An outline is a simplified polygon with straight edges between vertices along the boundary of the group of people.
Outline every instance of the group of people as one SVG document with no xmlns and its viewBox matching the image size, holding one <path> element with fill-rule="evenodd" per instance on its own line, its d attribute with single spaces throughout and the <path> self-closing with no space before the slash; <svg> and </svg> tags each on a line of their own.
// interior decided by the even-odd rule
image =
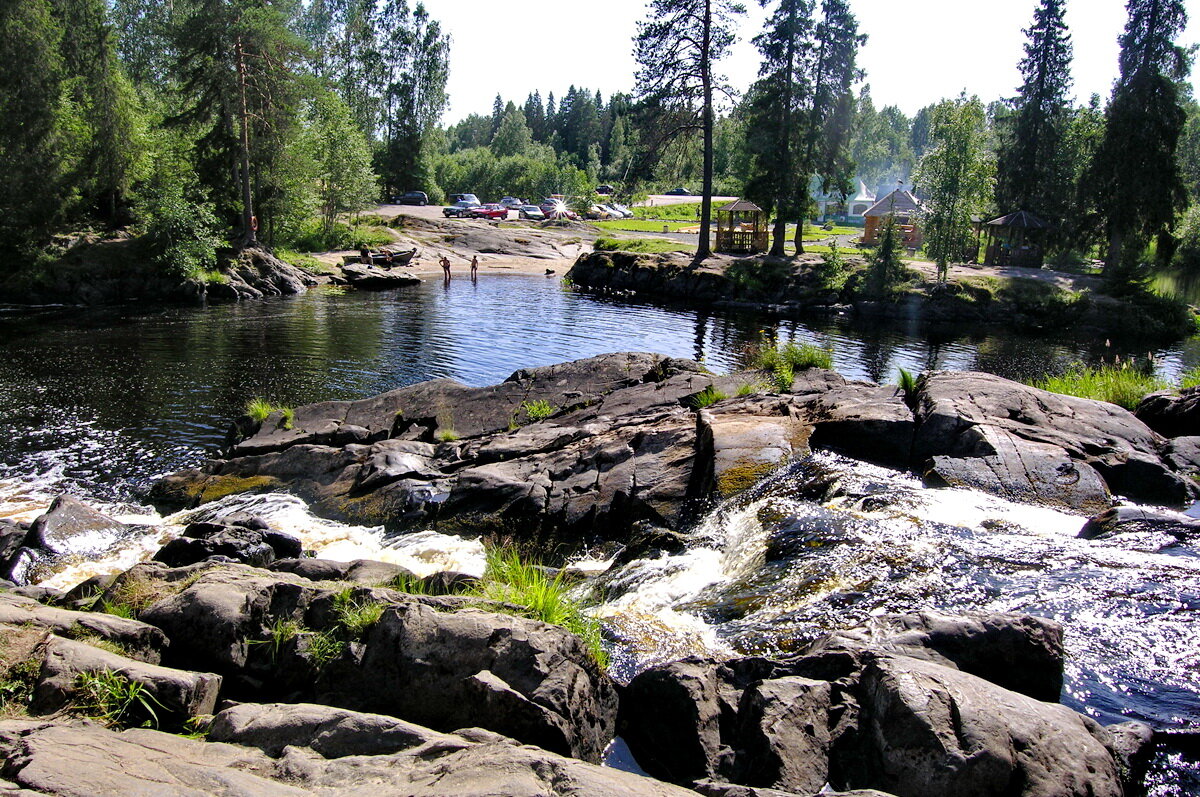
<svg viewBox="0 0 1200 797">
<path fill-rule="evenodd" d="M 444 273 L 445 282 L 449 282 L 451 278 L 451 261 L 443 254 L 439 261 Z M 478 257 L 473 255 L 470 264 L 470 274 L 472 281 L 477 280 L 478 264 Z"/>
</svg>

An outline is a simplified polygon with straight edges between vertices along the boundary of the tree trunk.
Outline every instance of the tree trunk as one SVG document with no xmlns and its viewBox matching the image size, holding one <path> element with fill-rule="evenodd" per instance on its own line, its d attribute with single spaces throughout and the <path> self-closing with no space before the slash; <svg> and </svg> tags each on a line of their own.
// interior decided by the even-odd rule
<svg viewBox="0 0 1200 797">
<path fill-rule="evenodd" d="M 783 84 L 783 95 L 780 102 L 780 115 L 777 133 L 779 137 L 780 153 L 778 195 L 775 202 L 777 216 L 772 236 L 771 256 L 785 257 L 786 227 L 785 207 L 788 207 L 787 197 L 790 192 L 788 177 L 793 174 L 793 155 L 791 145 L 791 130 L 790 119 L 792 108 L 795 79 L 795 43 L 796 9 L 793 5 L 789 11 L 789 35 L 787 39 L 785 77 Z"/>
<path fill-rule="evenodd" d="M 1114 229 L 1110 233 L 1108 245 L 1108 250 L 1104 269 L 1107 275 L 1113 275 L 1118 271 L 1121 265 L 1121 256 L 1124 240 L 1124 232 Z"/>
<path fill-rule="evenodd" d="M 698 246 L 695 261 L 699 262 L 709 257 L 711 253 L 709 224 L 711 220 L 712 204 L 714 155 L 713 150 L 713 131 L 714 127 L 712 77 L 710 57 L 712 16 L 711 0 L 706 0 L 705 5 L 701 59 L 701 72 L 703 91 L 702 125 L 703 131 L 703 168 L 701 214 Z"/>
<path fill-rule="evenodd" d="M 239 81 L 240 107 L 240 140 L 241 174 L 243 238 L 243 248 L 258 246 L 253 206 L 253 196 L 250 173 L 249 115 L 247 100 L 247 81 L 245 57 L 240 37 L 235 46 Z"/>
</svg>

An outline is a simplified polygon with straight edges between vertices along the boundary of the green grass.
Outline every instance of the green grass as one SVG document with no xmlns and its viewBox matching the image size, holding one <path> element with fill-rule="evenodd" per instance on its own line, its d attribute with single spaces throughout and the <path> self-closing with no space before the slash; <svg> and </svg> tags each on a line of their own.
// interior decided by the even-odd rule
<svg viewBox="0 0 1200 797">
<path fill-rule="evenodd" d="M 316 274 L 329 274 L 334 271 L 330 265 L 310 255 L 286 248 L 279 248 L 275 253 L 278 258 L 291 265 Z"/>
<path fill-rule="evenodd" d="M 1149 393 L 1167 388 L 1171 386 L 1160 378 L 1128 364 L 1118 366 L 1105 364 L 1097 367 L 1074 366 L 1061 376 L 1049 377 L 1033 382 L 1033 386 L 1052 392 L 1108 402 L 1132 410 L 1136 408 L 1142 397 Z"/>
<path fill-rule="evenodd" d="M 408 572 L 402 572 L 377 585 L 382 588 L 390 589 L 407 594 L 418 595 L 430 594 L 430 591 L 424 579 Z"/>
<path fill-rule="evenodd" d="M 250 640 L 248 644 L 265 644 L 270 645 L 272 662 L 277 662 L 283 645 L 307 629 L 302 624 L 294 620 L 279 618 L 272 625 L 270 629 L 270 638 L 265 640 Z"/>
<path fill-rule="evenodd" d="M 653 254 L 691 251 L 692 247 L 682 242 L 675 242 L 659 239 L 640 238 L 636 239 L 625 239 L 611 238 L 601 236 L 595 241 L 594 246 L 595 251 L 618 251 Z"/>
<path fill-rule="evenodd" d="M 308 641 L 307 654 L 317 669 L 322 669 L 342 655 L 346 648 L 346 643 L 337 636 L 336 629 L 331 629 L 326 631 L 312 634 Z"/>
<path fill-rule="evenodd" d="M 158 727 L 159 721 L 155 707 L 164 708 L 141 684 L 113 671 L 105 669 L 101 671 L 80 673 L 76 679 L 75 710 L 95 718 L 109 726 L 130 727 Z"/>
<path fill-rule="evenodd" d="M 832 350 L 812 344 L 793 341 L 789 341 L 781 346 L 760 348 L 753 357 L 753 367 L 766 371 L 773 371 L 783 362 L 796 371 L 814 368 L 832 369 Z"/>
<path fill-rule="evenodd" d="M 1181 375 L 1179 389 L 1185 389 L 1193 387 L 1200 386 L 1200 367 L 1188 370 Z"/>
<path fill-rule="evenodd" d="M 643 219 L 633 218 L 631 219 L 616 219 L 595 221 L 591 223 L 602 229 L 625 231 L 650 232 L 663 232 L 663 226 L 667 227 L 669 232 L 676 232 L 684 227 L 695 226 L 698 220 L 694 219 L 689 223 L 683 222 L 674 222 L 652 219 Z"/>
<path fill-rule="evenodd" d="M 292 430 L 294 423 L 294 408 L 274 404 L 260 397 L 256 397 L 249 400 L 245 406 L 245 412 L 253 421 L 260 424 L 268 418 L 273 412 L 279 412 L 281 417 L 277 427 L 286 430 Z"/>
<path fill-rule="evenodd" d="M 436 435 L 437 440 L 440 442 L 453 442 L 460 439 L 460 435 L 455 430 L 447 428 L 439 431 Z"/>
<path fill-rule="evenodd" d="M 480 598 L 521 607 L 521 614 L 547 623 L 560 626 L 579 637 L 584 643 L 590 656 L 602 667 L 608 666 L 609 656 L 603 646 L 600 623 L 584 613 L 582 604 L 568 596 L 561 572 L 551 578 L 537 563 L 523 560 L 515 550 L 502 548 L 488 548 L 486 572 L 473 593 Z"/>
<path fill-rule="evenodd" d="M 735 393 L 736 396 L 743 397 L 754 395 L 760 389 L 760 385 L 750 382 L 749 382 L 739 384 L 739 385 Z"/>
<path fill-rule="evenodd" d="M 334 596 L 334 614 L 338 629 L 345 635 L 355 639 L 360 638 L 367 630 L 378 622 L 387 607 L 384 603 L 366 599 L 356 599 L 353 595 L 353 588 L 347 588 Z"/>
<path fill-rule="evenodd" d="M 556 408 L 546 400 L 542 399 L 531 401 L 526 401 L 521 404 L 529 421 L 535 423 L 550 417 L 555 413 Z"/>
<path fill-rule="evenodd" d="M 709 385 L 703 390 L 691 397 L 690 402 L 694 408 L 699 409 L 709 406 L 728 397 L 725 393 L 717 389 L 713 385 Z"/>
<path fill-rule="evenodd" d="M 649 207 L 638 207 L 632 208 L 636 219 L 653 219 L 687 221 L 694 224 L 699 220 L 698 210 L 701 204 L 699 201 Z"/>
</svg>

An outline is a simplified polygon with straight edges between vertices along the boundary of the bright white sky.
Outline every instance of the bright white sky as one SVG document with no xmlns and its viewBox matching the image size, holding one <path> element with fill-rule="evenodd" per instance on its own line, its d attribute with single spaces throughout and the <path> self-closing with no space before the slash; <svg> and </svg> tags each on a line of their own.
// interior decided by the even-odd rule
<svg viewBox="0 0 1200 797">
<path fill-rule="evenodd" d="M 450 106 L 442 121 L 451 124 L 472 113 L 490 114 L 496 93 L 519 104 L 534 90 L 561 98 L 571 85 L 600 91 L 605 98 L 618 91 L 632 92 L 635 69 L 631 45 L 637 21 L 645 17 L 646 0 L 542 0 L 424 0 L 425 6 L 451 36 Z M 876 107 L 894 103 L 910 116 L 923 105 L 967 91 L 986 101 L 1012 96 L 1020 80 L 1017 65 L 1037 0 L 851 0 L 851 6 L 869 40 L 859 55 Z M 1106 101 L 1117 70 L 1118 38 L 1126 21 L 1125 0 L 1068 0 L 1067 20 L 1073 40 L 1075 93 L 1083 101 L 1096 92 Z M 722 65 L 733 86 L 744 90 L 756 76 L 759 62 L 749 40 L 760 30 L 764 14 L 756 0 L 745 0 L 748 9 L 735 52 Z M 1200 41 L 1200 0 L 1187 0 L 1190 22 L 1179 43 L 1187 45 Z M 1195 88 L 1200 65 L 1192 73 Z"/>
</svg>

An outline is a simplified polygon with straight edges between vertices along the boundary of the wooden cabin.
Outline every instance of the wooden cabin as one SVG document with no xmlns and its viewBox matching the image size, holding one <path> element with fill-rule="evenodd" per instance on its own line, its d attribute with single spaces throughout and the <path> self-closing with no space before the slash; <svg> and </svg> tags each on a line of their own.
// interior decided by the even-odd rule
<svg viewBox="0 0 1200 797">
<path fill-rule="evenodd" d="M 751 254 L 766 252 L 769 248 L 769 215 L 756 205 L 746 200 L 739 199 L 716 210 L 716 220 L 715 251 L 720 252 Z"/>
<path fill-rule="evenodd" d="M 911 250 L 919 249 L 923 243 L 923 233 L 919 224 L 921 215 L 925 212 L 924 204 L 909 191 L 898 188 L 880 199 L 864 213 L 864 234 L 861 242 L 868 245 L 878 245 L 885 218 L 889 215 L 893 216 L 901 235 L 904 248 Z"/>
</svg>

